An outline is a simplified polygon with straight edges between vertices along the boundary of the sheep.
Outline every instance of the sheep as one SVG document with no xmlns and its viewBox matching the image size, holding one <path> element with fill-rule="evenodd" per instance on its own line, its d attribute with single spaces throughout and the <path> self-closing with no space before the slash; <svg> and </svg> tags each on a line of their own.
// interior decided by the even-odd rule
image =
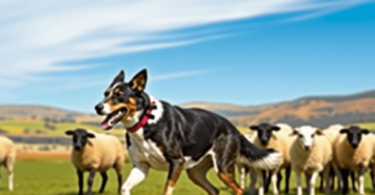
<svg viewBox="0 0 375 195">
<path fill-rule="evenodd" d="M 335 125 L 331 125 L 325 129 L 323 131 L 324 136 L 330 141 L 332 148 L 337 138 L 340 133 L 339 132 L 341 129 L 346 128 L 343 125 L 339 124 L 333 124 Z M 335 174 L 338 175 L 339 173 L 337 168 L 333 166 L 331 166 L 330 173 L 331 185 L 331 189 L 334 189 L 334 182 Z M 321 171 L 320 176 L 322 179 L 321 180 L 319 192 L 323 192 L 324 183 L 323 182 L 323 174 Z"/>
<path fill-rule="evenodd" d="M 89 171 L 88 186 L 88 190 L 87 194 L 92 195 L 92 187 L 94 176 L 96 171 L 100 172 L 102 177 L 102 184 L 99 193 L 103 193 L 108 178 L 106 172 L 109 168 L 114 167 L 116 171 L 118 178 L 118 193 L 120 193 L 121 186 L 122 182 L 122 169 L 125 155 L 123 147 L 120 141 L 115 137 L 111 135 L 99 134 L 94 132 L 94 131 L 82 129 L 78 129 L 74 130 L 70 130 L 66 131 L 66 135 L 73 136 L 73 148 L 71 154 L 71 159 L 73 164 L 77 170 L 79 190 L 79 195 L 83 194 L 83 171 Z"/>
<path fill-rule="evenodd" d="M 340 130 L 340 134 L 333 148 L 334 150 L 334 163 L 340 170 L 340 175 L 342 182 L 343 180 L 342 194 L 348 194 L 348 176 L 351 171 L 358 173 L 357 181 L 359 186 L 359 194 L 364 195 L 364 173 L 366 168 L 368 167 L 373 156 L 373 144 L 371 136 L 368 136 L 369 132 L 367 129 L 362 129 L 357 126 L 350 126 L 349 128 L 345 128 Z"/>
<path fill-rule="evenodd" d="M 330 167 L 332 159 L 332 147 L 328 139 L 324 136 L 322 131 L 316 127 L 308 126 L 302 126 L 294 130 L 292 135 L 298 135 L 298 139 L 294 141 L 290 149 L 291 162 L 293 169 L 296 173 L 297 185 L 297 195 L 302 195 L 302 191 L 301 172 L 305 172 L 307 189 L 310 195 L 315 195 L 315 183 L 319 172 L 323 171 L 324 175 L 325 187 L 325 193 L 328 194 L 330 193 L 329 175 Z"/>
<path fill-rule="evenodd" d="M 262 148 L 272 148 L 283 155 L 282 160 L 276 169 L 270 171 L 269 176 L 267 180 L 263 189 L 263 179 L 260 178 L 262 177 L 258 169 L 259 185 L 259 190 L 258 194 L 262 195 L 264 190 L 267 194 L 269 181 L 272 180 L 273 188 L 273 192 L 275 195 L 279 194 L 279 188 L 281 180 L 281 175 L 279 171 L 281 169 L 286 169 L 286 183 L 285 192 L 288 193 L 289 189 L 289 178 L 291 170 L 290 165 L 289 149 L 294 138 L 293 138 L 288 135 L 292 132 L 292 128 L 288 125 L 284 124 L 271 125 L 267 123 L 263 123 L 259 125 L 254 125 L 250 127 L 254 132 L 251 136 L 247 136 L 249 141 Z M 255 177 L 254 170 L 250 169 L 252 178 L 249 193 L 253 195 L 255 191 L 254 189 L 256 180 Z M 246 172 L 243 168 L 241 171 L 241 187 L 243 187 L 245 182 L 244 181 Z M 266 176 L 265 171 L 262 175 Z"/>
<path fill-rule="evenodd" d="M 12 191 L 13 189 L 13 176 L 14 178 L 13 171 L 14 165 L 16 158 L 16 149 L 14 143 L 9 139 L 5 137 L 0 137 L 0 168 L 2 165 L 6 167 L 8 172 L 8 187 L 9 191 Z M 0 182 L 1 180 L 1 174 L 0 176 Z"/>
</svg>

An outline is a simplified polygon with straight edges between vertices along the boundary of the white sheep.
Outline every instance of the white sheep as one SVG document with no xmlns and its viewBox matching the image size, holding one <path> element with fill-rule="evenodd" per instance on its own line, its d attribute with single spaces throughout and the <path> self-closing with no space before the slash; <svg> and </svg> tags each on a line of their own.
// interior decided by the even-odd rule
<svg viewBox="0 0 375 195">
<path fill-rule="evenodd" d="M 106 172 L 111 167 L 115 168 L 116 172 L 118 176 L 118 192 L 120 193 L 121 186 L 122 182 L 122 176 L 121 176 L 125 155 L 123 146 L 119 140 L 119 139 L 114 136 L 96 133 L 94 131 L 82 129 L 77 129 L 73 131 L 72 130 L 66 131 L 66 135 L 73 135 L 73 149 L 71 155 L 71 159 L 73 163 L 76 168 L 79 182 L 79 194 L 82 195 L 83 191 L 83 171 L 89 171 L 90 173 L 88 181 L 88 195 L 92 195 L 92 185 L 94 176 L 96 171 L 100 172 L 103 180 L 99 193 L 103 193 L 106 183 L 108 178 Z"/>
<path fill-rule="evenodd" d="M 296 174 L 297 184 L 297 195 L 302 195 L 302 189 L 301 172 L 304 172 L 306 177 L 306 184 L 310 195 L 315 195 L 315 187 L 316 179 L 319 174 L 319 172 L 323 171 L 325 184 L 325 190 L 326 194 L 330 193 L 329 173 L 332 157 L 332 147 L 328 139 L 323 135 L 322 131 L 317 128 L 309 126 L 304 126 L 294 129 L 293 135 L 298 135 L 298 139 L 294 141 L 290 149 L 292 167 Z"/>
<path fill-rule="evenodd" d="M 289 125 L 283 124 L 271 125 L 267 123 L 261 123 L 263 124 L 251 126 L 250 128 L 254 133 L 245 135 L 248 140 L 256 145 L 261 148 L 273 148 L 283 156 L 282 160 L 279 164 L 277 168 L 270 171 L 270 175 L 266 184 L 266 188 L 264 189 L 263 181 L 263 176 L 260 172 L 260 170 L 254 170 L 250 167 L 251 175 L 251 181 L 249 193 L 254 195 L 255 191 L 255 187 L 256 177 L 255 172 L 257 172 L 259 185 L 259 190 L 258 194 L 262 195 L 264 191 L 267 192 L 268 190 L 269 179 L 271 179 L 273 186 L 273 194 L 279 194 L 279 187 L 281 176 L 282 175 L 278 172 L 282 169 L 286 169 L 286 185 L 285 192 L 288 193 L 289 187 L 290 165 L 290 159 L 289 150 L 294 138 L 289 136 L 293 129 Z M 243 189 L 245 182 L 245 176 L 247 172 L 245 167 L 241 167 L 241 186 Z"/>
<path fill-rule="evenodd" d="M 333 162 L 340 170 L 340 178 L 343 182 L 342 194 L 348 194 L 348 176 L 351 171 L 358 173 L 357 182 L 359 186 L 359 194 L 364 195 L 364 173 L 374 155 L 373 146 L 374 145 L 373 140 L 370 135 L 368 137 L 369 131 L 366 129 L 362 129 L 357 126 L 351 126 L 351 127 L 340 130 L 340 134 L 333 148 L 334 150 L 334 158 Z"/>
<path fill-rule="evenodd" d="M 5 137 L 0 137 L 0 168 L 2 165 L 6 167 L 8 172 L 8 187 L 11 192 L 13 189 L 13 171 L 14 165 L 16 158 L 16 149 L 14 143 L 9 139 Z M 1 174 L 0 176 L 0 182 L 1 180 Z"/>
</svg>

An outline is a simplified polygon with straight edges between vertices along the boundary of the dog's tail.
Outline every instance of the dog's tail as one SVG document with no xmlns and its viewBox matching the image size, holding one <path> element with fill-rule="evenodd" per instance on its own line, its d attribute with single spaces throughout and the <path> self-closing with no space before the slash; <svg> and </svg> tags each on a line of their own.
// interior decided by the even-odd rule
<svg viewBox="0 0 375 195">
<path fill-rule="evenodd" d="M 248 141 L 245 137 L 241 135 L 240 138 L 240 146 L 241 144 L 240 152 L 243 158 L 244 156 L 248 162 L 249 165 L 256 169 L 269 170 L 275 169 L 280 163 L 282 159 L 282 155 L 279 153 L 272 149 L 263 149 L 256 146 Z"/>
</svg>

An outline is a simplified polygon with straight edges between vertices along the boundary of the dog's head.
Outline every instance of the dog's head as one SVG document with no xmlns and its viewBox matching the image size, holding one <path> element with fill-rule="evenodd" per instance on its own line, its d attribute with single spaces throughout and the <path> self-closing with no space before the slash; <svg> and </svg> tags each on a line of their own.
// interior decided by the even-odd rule
<svg viewBox="0 0 375 195">
<path fill-rule="evenodd" d="M 142 94 L 145 88 L 147 80 L 147 73 L 146 69 L 143 69 L 133 77 L 133 79 L 129 82 L 124 82 L 125 75 L 124 71 L 121 71 L 115 78 L 109 87 L 105 90 L 104 95 L 104 99 L 94 107 L 98 115 L 105 115 L 106 117 L 101 126 L 104 130 L 108 130 L 112 128 L 119 122 L 133 116 L 137 110 L 143 109 L 144 99 L 142 98 Z"/>
</svg>

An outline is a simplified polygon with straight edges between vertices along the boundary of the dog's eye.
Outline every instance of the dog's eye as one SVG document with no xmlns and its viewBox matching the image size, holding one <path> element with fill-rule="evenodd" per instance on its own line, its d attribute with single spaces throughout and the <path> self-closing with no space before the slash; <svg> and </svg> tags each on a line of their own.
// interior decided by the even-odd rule
<svg viewBox="0 0 375 195">
<path fill-rule="evenodd" d="M 109 92 L 107 90 L 104 94 L 105 97 L 109 95 Z"/>
<path fill-rule="evenodd" d="M 299 137 L 302 138 L 303 138 L 303 135 L 300 134 Z"/>
</svg>

